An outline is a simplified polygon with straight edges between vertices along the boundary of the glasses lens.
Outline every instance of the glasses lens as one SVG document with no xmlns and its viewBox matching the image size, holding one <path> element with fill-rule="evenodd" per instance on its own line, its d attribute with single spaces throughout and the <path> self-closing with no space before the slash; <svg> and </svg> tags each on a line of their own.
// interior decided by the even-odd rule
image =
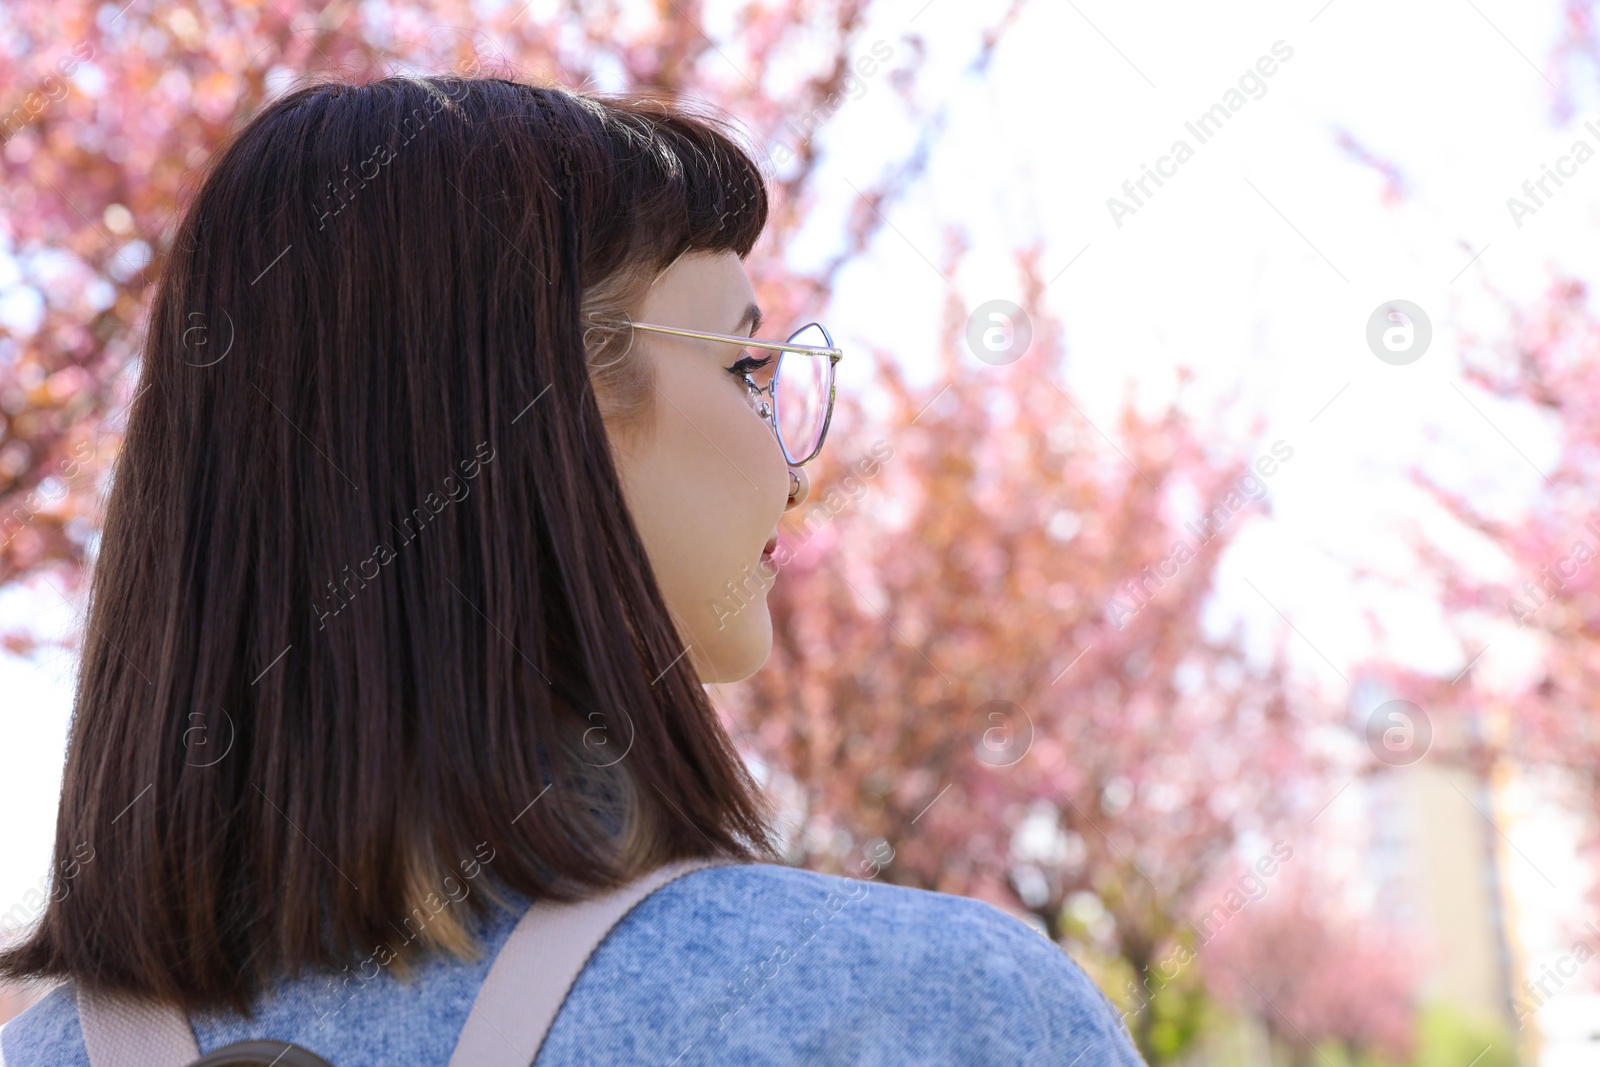
<svg viewBox="0 0 1600 1067">
<path fill-rule="evenodd" d="M 833 361 L 827 356 L 797 350 L 783 352 L 779 363 L 775 396 L 775 412 L 782 439 L 793 460 L 804 461 L 815 451 L 823 434 L 832 394 Z M 811 324 L 792 334 L 787 343 L 816 347 L 832 347 L 831 339 L 819 324 Z"/>
</svg>

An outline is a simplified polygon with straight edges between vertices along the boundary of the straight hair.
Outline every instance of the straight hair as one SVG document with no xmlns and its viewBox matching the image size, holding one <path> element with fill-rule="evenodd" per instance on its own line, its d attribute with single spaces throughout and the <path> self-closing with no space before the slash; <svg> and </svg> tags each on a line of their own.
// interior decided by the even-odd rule
<svg viewBox="0 0 1600 1067">
<path fill-rule="evenodd" d="M 690 664 L 625 503 L 606 431 L 650 416 L 650 368 L 614 329 L 663 269 L 687 252 L 749 254 L 769 210 L 763 174 L 719 118 L 649 94 L 589 94 L 489 77 L 394 77 L 366 83 L 305 83 L 262 107 L 215 156 L 184 213 L 157 285 L 94 572 L 56 830 L 54 886 L 39 922 L 0 955 L 0 978 L 65 978 L 104 992 L 150 995 L 191 1010 L 241 1010 L 284 974 L 345 964 L 401 937 L 468 958 L 480 950 L 468 918 L 513 894 L 579 900 L 680 858 L 777 861 L 771 804 L 736 751 Z M 487 870 L 464 909 L 433 904 Z"/>
</svg>

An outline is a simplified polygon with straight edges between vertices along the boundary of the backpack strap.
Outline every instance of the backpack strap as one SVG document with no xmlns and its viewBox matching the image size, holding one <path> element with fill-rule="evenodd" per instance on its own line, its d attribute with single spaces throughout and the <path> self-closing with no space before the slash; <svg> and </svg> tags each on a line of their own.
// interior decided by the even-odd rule
<svg viewBox="0 0 1600 1067">
<path fill-rule="evenodd" d="M 199 1058 L 200 1053 L 194 1033 L 185 1014 L 173 1005 L 118 996 L 104 996 L 78 985 L 76 996 L 82 1032 L 91 1067 L 183 1067 Z"/>
<path fill-rule="evenodd" d="M 610 893 L 578 902 L 536 902 L 523 915 L 496 956 L 474 1002 L 448 1067 L 528 1067 L 533 1063 L 556 1016 L 587 961 L 612 928 L 649 894 L 674 879 L 699 869 L 730 864 L 731 860 L 699 858 L 668 864 Z"/>
<path fill-rule="evenodd" d="M 522 916 L 495 958 L 479 990 L 450 1061 L 450 1067 L 530 1067 L 554 1019 L 591 955 L 612 928 L 648 895 L 674 879 L 700 869 L 733 863 L 725 858 L 698 858 L 668 864 L 611 892 L 579 902 L 535 902 Z M 174 1005 L 116 995 L 101 995 L 79 986 L 75 992 L 83 1036 L 91 1067 L 188 1067 L 201 1057 L 188 1017 Z"/>
</svg>

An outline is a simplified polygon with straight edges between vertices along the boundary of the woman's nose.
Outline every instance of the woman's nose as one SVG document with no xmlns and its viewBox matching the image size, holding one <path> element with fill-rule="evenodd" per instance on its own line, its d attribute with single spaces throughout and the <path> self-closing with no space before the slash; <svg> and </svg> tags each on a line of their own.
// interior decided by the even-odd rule
<svg viewBox="0 0 1600 1067">
<path fill-rule="evenodd" d="M 785 510 L 790 510 L 803 504 L 809 493 L 810 485 L 808 477 L 803 469 L 790 466 L 789 470 L 790 480 L 790 493 Z"/>
</svg>

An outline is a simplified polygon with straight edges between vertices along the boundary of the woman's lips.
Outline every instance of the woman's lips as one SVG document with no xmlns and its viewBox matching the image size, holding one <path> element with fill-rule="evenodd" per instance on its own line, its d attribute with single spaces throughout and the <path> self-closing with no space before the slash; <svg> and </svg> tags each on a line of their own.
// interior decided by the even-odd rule
<svg viewBox="0 0 1600 1067">
<path fill-rule="evenodd" d="M 762 560 L 769 563 L 773 562 L 773 555 L 777 546 L 777 539 L 774 535 L 766 544 L 762 553 Z"/>
</svg>

